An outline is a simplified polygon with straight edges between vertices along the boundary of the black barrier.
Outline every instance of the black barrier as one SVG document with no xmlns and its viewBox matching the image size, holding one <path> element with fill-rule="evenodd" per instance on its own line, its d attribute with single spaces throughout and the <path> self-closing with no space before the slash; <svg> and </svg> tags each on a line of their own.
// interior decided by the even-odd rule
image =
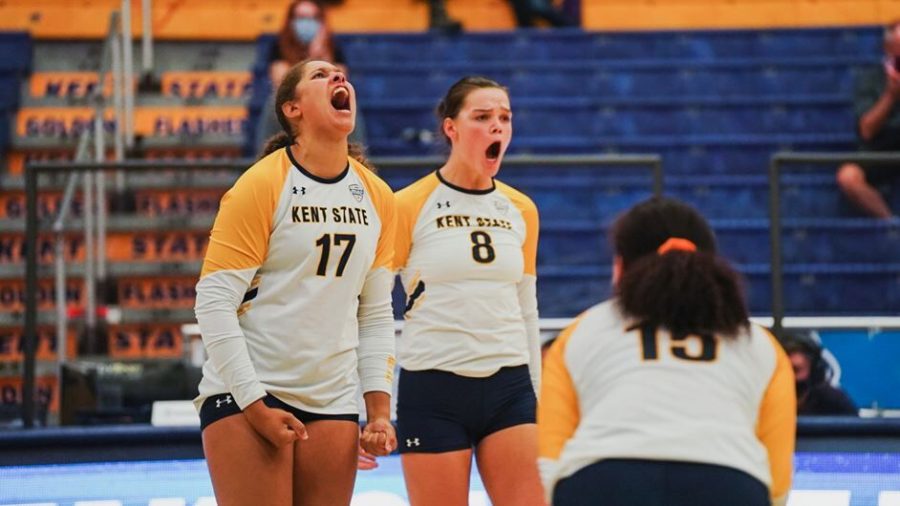
<svg viewBox="0 0 900 506">
<path fill-rule="evenodd" d="M 773 324 L 773 328 L 781 328 L 785 314 L 783 284 L 783 272 L 781 234 L 780 185 L 782 166 L 786 164 L 808 164 L 828 167 L 833 171 L 837 169 L 838 164 L 845 163 L 857 163 L 864 162 L 868 164 L 887 166 L 888 165 L 900 166 L 900 153 L 811 153 L 781 152 L 773 155 L 770 161 L 769 176 L 769 202 L 771 261 L 771 297 Z"/>
</svg>

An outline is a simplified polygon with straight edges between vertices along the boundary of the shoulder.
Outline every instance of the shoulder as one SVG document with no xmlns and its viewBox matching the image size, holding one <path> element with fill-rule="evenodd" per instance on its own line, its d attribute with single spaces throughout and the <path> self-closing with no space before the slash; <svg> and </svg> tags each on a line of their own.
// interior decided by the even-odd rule
<svg viewBox="0 0 900 506">
<path fill-rule="evenodd" d="M 370 190 L 380 195 L 394 195 L 388 184 L 370 169 L 358 161 L 352 158 L 348 158 L 350 166 L 352 169 Z"/>
<path fill-rule="evenodd" d="M 288 171 L 291 165 L 286 159 L 283 149 L 279 149 L 257 161 L 240 176 L 235 183 L 229 193 L 240 192 L 248 192 L 255 193 L 259 191 L 272 190 L 278 191 L 284 183 Z"/>
<path fill-rule="evenodd" d="M 610 299 L 589 308 L 576 318 L 570 326 L 572 333 L 586 336 L 589 340 L 594 341 L 612 331 L 621 332 L 625 326 L 625 321 L 616 303 L 615 299 Z"/>
<path fill-rule="evenodd" d="M 524 193 L 518 190 L 513 187 L 496 179 L 495 183 L 498 190 L 499 191 L 513 202 L 518 208 L 524 212 L 528 211 L 533 212 L 537 212 L 537 207 L 531 198 Z"/>
<path fill-rule="evenodd" d="M 437 188 L 439 181 L 435 174 L 432 172 L 400 190 L 396 194 L 397 203 L 398 207 L 414 207 L 422 204 L 433 191 Z"/>
</svg>

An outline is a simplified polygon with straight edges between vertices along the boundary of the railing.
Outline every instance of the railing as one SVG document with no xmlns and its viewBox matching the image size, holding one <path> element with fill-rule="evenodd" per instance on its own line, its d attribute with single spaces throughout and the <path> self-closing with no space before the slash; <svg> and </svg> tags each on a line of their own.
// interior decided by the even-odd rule
<svg viewBox="0 0 900 506">
<path fill-rule="evenodd" d="M 770 160 L 769 175 L 769 201 L 771 264 L 771 285 L 772 327 L 777 328 L 782 327 L 785 316 L 783 273 L 781 211 L 781 178 L 782 166 L 786 164 L 805 164 L 821 166 L 825 166 L 832 170 L 836 169 L 838 164 L 852 162 L 879 165 L 900 165 L 900 153 L 806 153 L 785 152 L 774 154 Z"/>
<path fill-rule="evenodd" d="M 67 162 L 36 163 L 27 165 L 25 173 L 26 218 L 25 233 L 26 262 L 25 281 L 25 301 L 23 343 L 24 358 L 22 419 L 26 428 L 34 425 L 35 401 L 35 384 L 37 329 L 37 293 L 38 271 L 37 245 L 40 225 L 37 213 L 39 177 L 43 174 L 56 174 L 86 172 L 90 174 L 116 170 L 124 174 L 133 173 L 157 172 L 161 170 L 200 171 L 242 171 L 252 164 L 253 160 L 213 161 L 118 161 L 103 163 Z M 544 165 L 549 167 L 649 169 L 652 173 L 652 188 L 654 194 L 661 195 L 663 187 L 663 171 L 661 157 L 653 155 L 542 156 L 523 155 L 506 157 L 503 164 L 509 171 L 518 167 Z M 442 157 L 424 158 L 392 158 L 372 159 L 376 166 L 383 170 L 402 169 L 425 169 L 438 167 L 445 161 Z M 93 255 L 95 246 L 86 240 L 85 281 L 88 290 L 92 289 L 94 281 L 88 262 L 88 254 Z M 90 324 L 96 316 L 96 308 L 88 308 L 85 321 Z M 65 331 L 57 337 L 58 343 L 65 343 Z M 98 193 L 105 193 L 105 186 L 100 185 Z M 105 257 L 105 250 L 100 249 L 100 257 Z M 105 236 L 105 228 L 98 231 Z"/>
</svg>

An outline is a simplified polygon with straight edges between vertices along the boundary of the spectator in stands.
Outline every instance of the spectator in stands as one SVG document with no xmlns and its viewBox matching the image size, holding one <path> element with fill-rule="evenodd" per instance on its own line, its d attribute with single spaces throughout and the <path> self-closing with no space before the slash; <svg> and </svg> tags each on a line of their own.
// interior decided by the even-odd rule
<svg viewBox="0 0 900 506">
<path fill-rule="evenodd" d="M 284 22 L 269 56 L 269 75 L 273 90 L 277 89 L 287 70 L 296 64 L 307 59 L 313 59 L 331 62 L 340 68 L 345 75 L 348 73 L 344 56 L 327 23 L 325 7 L 319 0 L 294 0 L 289 5 Z M 269 104 L 261 113 L 256 134 L 256 146 L 263 146 L 268 138 L 282 130 L 275 115 L 275 108 Z M 365 144 L 365 129 L 361 116 L 357 112 L 356 127 L 351 137 L 353 141 L 361 144 Z"/>
<path fill-rule="evenodd" d="M 517 22 L 518 27 L 531 27 L 536 26 L 538 20 L 544 20 L 552 26 L 557 27 L 576 26 L 579 24 L 570 18 L 567 14 L 550 3 L 550 0 L 510 0 Z"/>
<path fill-rule="evenodd" d="M 543 505 L 536 461 L 536 398 L 540 377 L 540 345 L 535 278 L 538 212 L 530 198 L 495 179 L 512 136 L 512 113 L 507 89 L 483 77 L 465 77 L 452 85 L 437 108 L 440 130 L 450 146 L 450 156 L 442 167 L 397 193 L 398 229 L 394 264 L 407 294 L 406 319 L 397 354 L 402 368 L 399 383 L 397 417 L 401 458 L 411 505 L 467 505 L 473 452 L 489 497 L 494 505 Z"/>
<path fill-rule="evenodd" d="M 900 98 L 900 20 L 885 26 L 884 38 L 885 61 L 883 67 L 875 72 L 862 73 L 857 80 L 854 105 L 858 120 L 857 130 L 862 150 L 868 152 L 900 151 L 900 108 L 897 103 Z M 900 167 L 851 163 L 845 163 L 837 171 L 837 181 L 840 188 L 855 205 L 871 216 L 883 219 L 892 219 L 892 212 L 876 185 L 900 178 Z"/>
<path fill-rule="evenodd" d="M 462 24 L 457 20 L 450 18 L 446 11 L 445 0 L 427 0 L 429 7 L 429 29 L 441 32 L 449 35 L 458 34 L 462 29 Z"/>
<path fill-rule="evenodd" d="M 776 334 L 789 357 L 795 374 L 796 384 L 798 415 L 845 415 L 856 416 L 858 412 L 857 407 L 844 391 L 831 383 L 834 378 L 833 369 L 824 356 L 825 351 L 821 345 L 819 337 L 813 332 L 793 330 L 780 330 Z"/>
<path fill-rule="evenodd" d="M 715 238 L 707 222 L 694 208 L 673 199 L 652 198 L 633 207 L 615 222 L 610 239 L 614 247 L 613 280 L 616 298 L 590 308 L 559 335 L 546 357 L 538 415 L 540 466 L 546 492 L 556 506 L 607 504 L 638 506 L 759 506 L 785 503 L 790 488 L 796 417 L 793 371 L 787 356 L 770 333 L 750 323 L 738 274 L 716 253 Z"/>
<path fill-rule="evenodd" d="M 390 418 L 390 396 L 394 367 L 394 329 L 391 298 L 395 221 L 393 192 L 353 154 L 348 143 L 356 108 L 355 92 L 340 69 L 328 62 L 308 61 L 288 69 L 276 93 L 276 114 L 285 131 L 267 144 L 268 155 L 249 168 L 223 197 L 213 228 L 196 293 L 196 315 L 208 356 L 195 405 L 199 408 L 204 450 L 218 504 L 350 504 L 355 479 L 359 444 L 371 455 L 387 455 L 397 444 Z M 361 385 L 368 421 L 360 437 L 358 395 Z"/>
</svg>

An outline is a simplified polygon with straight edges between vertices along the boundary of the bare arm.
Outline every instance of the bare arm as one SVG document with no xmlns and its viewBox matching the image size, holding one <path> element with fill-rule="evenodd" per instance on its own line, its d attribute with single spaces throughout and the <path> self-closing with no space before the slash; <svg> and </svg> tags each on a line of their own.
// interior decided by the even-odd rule
<svg viewBox="0 0 900 506">
<path fill-rule="evenodd" d="M 862 139 L 867 142 L 871 141 L 879 132 L 887 119 L 896 103 L 898 97 L 900 97 L 900 74 L 890 66 L 886 66 L 885 71 L 887 76 L 885 89 L 878 100 L 859 120 L 859 132 Z"/>
</svg>

